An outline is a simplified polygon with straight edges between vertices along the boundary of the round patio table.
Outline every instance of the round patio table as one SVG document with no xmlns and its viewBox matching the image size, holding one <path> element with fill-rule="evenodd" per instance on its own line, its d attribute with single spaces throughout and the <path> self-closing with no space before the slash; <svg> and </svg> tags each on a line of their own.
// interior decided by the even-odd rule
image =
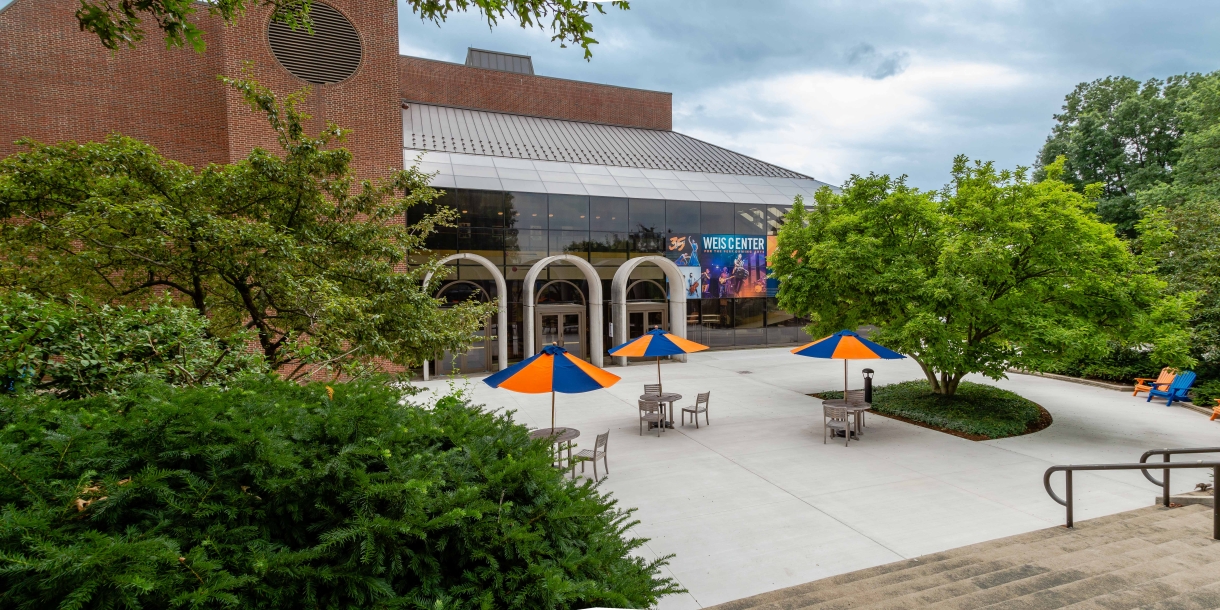
<svg viewBox="0 0 1220 610">
<path fill-rule="evenodd" d="M 572 441 L 580 436 L 580 430 L 568 427 L 558 427 L 554 428 L 546 428 L 533 430 L 529 432 L 530 439 L 538 439 L 549 438 L 553 445 L 566 444 L 568 462 L 571 463 L 571 457 Z M 563 451 L 563 447 L 559 447 L 557 454 L 557 464 L 562 467 L 562 461 L 559 457 Z"/>
<path fill-rule="evenodd" d="M 682 399 L 682 395 L 675 393 L 664 393 L 660 394 L 644 394 L 639 397 L 639 401 L 654 402 L 663 404 L 668 403 L 668 417 L 667 428 L 673 428 L 673 403 Z"/>
<path fill-rule="evenodd" d="M 862 436 L 863 413 L 871 409 L 871 405 L 861 400 L 837 399 L 827 399 L 822 401 L 823 406 L 840 407 L 846 408 L 849 414 L 853 416 L 855 420 L 855 434 L 858 438 Z"/>
</svg>

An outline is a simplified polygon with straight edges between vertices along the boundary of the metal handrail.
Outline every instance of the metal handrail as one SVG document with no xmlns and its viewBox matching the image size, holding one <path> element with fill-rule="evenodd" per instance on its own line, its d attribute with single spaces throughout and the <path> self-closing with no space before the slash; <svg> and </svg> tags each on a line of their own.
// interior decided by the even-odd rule
<svg viewBox="0 0 1220 610">
<path fill-rule="evenodd" d="M 1097 464 L 1075 465 L 1059 465 L 1048 468 L 1044 475 L 1044 487 L 1048 494 L 1058 503 L 1066 507 L 1067 511 L 1066 527 L 1073 528 L 1073 512 L 1072 473 L 1077 470 L 1096 471 L 1119 470 L 1148 470 L 1150 465 L 1145 462 L 1131 464 Z M 1212 468 L 1214 479 L 1220 483 L 1220 461 L 1206 462 L 1200 461 L 1195 463 L 1175 463 L 1167 462 L 1154 468 L 1163 470 L 1197 468 Z M 1220 541 L 1220 487 L 1213 486 L 1213 538 Z M 1066 501 L 1055 494 L 1050 485 L 1050 478 L 1053 473 L 1062 470 L 1065 474 L 1065 489 Z"/>
<path fill-rule="evenodd" d="M 1153 450 L 1146 451 L 1140 458 L 1141 463 L 1146 462 L 1150 456 L 1157 455 L 1163 455 L 1163 462 L 1170 462 L 1170 455 L 1185 454 L 1220 453 L 1220 447 L 1204 447 L 1200 448 L 1184 448 Z M 1151 476 L 1147 469 L 1141 472 L 1149 481 L 1158 486 L 1162 487 L 1163 505 L 1167 507 L 1170 505 L 1170 481 L 1169 470 L 1163 470 L 1163 480 L 1159 481 Z"/>
</svg>

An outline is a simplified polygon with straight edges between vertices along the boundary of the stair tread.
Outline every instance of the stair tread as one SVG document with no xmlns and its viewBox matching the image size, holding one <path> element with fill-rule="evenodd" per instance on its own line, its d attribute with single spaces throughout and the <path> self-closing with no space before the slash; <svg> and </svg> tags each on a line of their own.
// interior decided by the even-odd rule
<svg viewBox="0 0 1220 610">
<path fill-rule="evenodd" d="M 718 605 L 713 610 L 772 610 L 864 608 L 964 607 L 1010 602 L 1016 607 L 1039 607 L 1039 601 L 1056 597 L 1076 604 L 1089 598 L 1084 592 L 1115 594 L 1114 589 L 1106 590 L 1107 574 L 1129 569 L 1144 576 L 1139 582 L 1172 577 L 1144 564 L 1200 552 L 1212 541 L 1199 538 L 1200 530 L 1210 530 L 1211 508 L 1196 505 L 1172 509 L 1151 507 L 1080 522 L 1075 529 L 1049 528 L 839 575 Z M 1194 562 L 1210 563 L 1213 557 L 1205 552 L 1194 556 Z M 1160 594 L 1175 590 L 1169 582 L 1160 584 Z M 1032 595 L 1024 603 L 1014 601 Z M 1119 595 L 1109 601 L 1119 604 Z"/>
<path fill-rule="evenodd" d="M 1065 607 L 1072 610 L 1128 610 L 1134 608 L 1145 607 L 1215 582 L 1220 571 L 1220 560 L 1188 571 L 1176 572 L 1126 589 L 1115 591 L 1073 604 Z"/>
</svg>

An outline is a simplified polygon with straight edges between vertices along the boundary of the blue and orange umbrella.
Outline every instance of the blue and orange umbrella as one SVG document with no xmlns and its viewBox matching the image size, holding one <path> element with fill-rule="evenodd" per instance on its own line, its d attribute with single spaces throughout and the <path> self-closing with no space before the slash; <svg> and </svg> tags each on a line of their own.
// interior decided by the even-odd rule
<svg viewBox="0 0 1220 610">
<path fill-rule="evenodd" d="M 847 361 L 851 359 L 902 359 L 906 356 L 868 340 L 849 330 L 843 330 L 834 334 L 814 342 L 795 348 L 791 352 L 795 354 L 809 357 L 844 360 L 844 391 L 845 397 L 847 390 Z"/>
<path fill-rule="evenodd" d="M 538 354 L 484 379 L 485 383 L 494 388 L 502 388 L 516 392 L 534 394 L 552 392 L 552 430 L 555 426 L 555 393 L 582 393 L 613 386 L 621 378 L 582 360 L 556 345 L 545 346 Z"/>
<path fill-rule="evenodd" d="M 709 349 L 707 346 L 673 335 L 659 328 L 654 329 L 636 338 L 609 350 L 609 354 L 613 356 L 630 357 L 657 357 L 658 384 L 661 384 L 660 357 L 691 353 Z"/>
</svg>

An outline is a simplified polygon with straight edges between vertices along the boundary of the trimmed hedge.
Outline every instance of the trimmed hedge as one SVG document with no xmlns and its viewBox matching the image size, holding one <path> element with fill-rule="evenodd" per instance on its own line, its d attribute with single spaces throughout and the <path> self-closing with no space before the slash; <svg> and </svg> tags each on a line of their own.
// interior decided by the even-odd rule
<svg viewBox="0 0 1220 610">
<path fill-rule="evenodd" d="M 123 394 L 68 401 L 28 394 L 0 398 L 0 608 L 38 608 L 517 608 L 648 607 L 663 595 L 680 591 L 672 580 L 658 575 L 665 560 L 647 561 L 632 555 L 645 541 L 625 536 L 631 516 L 591 484 L 570 482 L 550 466 L 550 450 L 504 413 L 491 413 L 451 395 L 428 407 L 403 403 L 400 391 L 369 383 L 337 384 L 332 388 L 265 381 L 244 381 L 231 389 L 142 386 Z"/>
<path fill-rule="evenodd" d="M 1042 414 L 1038 405 L 1014 393 L 994 386 L 962 381 L 953 397 L 945 397 L 931 391 L 927 381 L 919 380 L 881 386 L 874 389 L 872 411 L 903 417 L 932 426 L 990 438 L 999 438 L 1020 435 L 1032 424 L 1039 421 Z M 819 393 L 825 398 L 842 398 L 842 391 Z"/>
</svg>

